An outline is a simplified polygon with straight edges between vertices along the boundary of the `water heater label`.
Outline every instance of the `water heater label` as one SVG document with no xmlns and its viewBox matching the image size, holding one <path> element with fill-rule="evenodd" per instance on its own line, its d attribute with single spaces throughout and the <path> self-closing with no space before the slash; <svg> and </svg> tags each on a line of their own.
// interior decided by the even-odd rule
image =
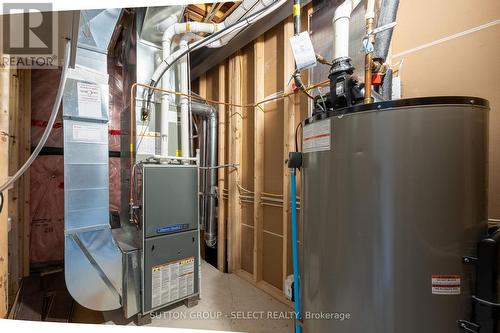
<svg viewBox="0 0 500 333">
<path fill-rule="evenodd" d="M 317 121 L 310 124 L 304 126 L 303 133 L 303 152 L 305 153 L 321 151 L 331 151 L 331 119 L 324 119 L 326 120 Z"/>
<path fill-rule="evenodd" d="M 195 260 L 193 256 L 185 259 L 175 261 L 152 267 L 152 307 L 155 308 L 185 297 L 194 293 L 194 270 Z"/>
<path fill-rule="evenodd" d="M 432 294 L 441 295 L 460 295 L 461 291 L 461 275 L 432 275 Z"/>
</svg>

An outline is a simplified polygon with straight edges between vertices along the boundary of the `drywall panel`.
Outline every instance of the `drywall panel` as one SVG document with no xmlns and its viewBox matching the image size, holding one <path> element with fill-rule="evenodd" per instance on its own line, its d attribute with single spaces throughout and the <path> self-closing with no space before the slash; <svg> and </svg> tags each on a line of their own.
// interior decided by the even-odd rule
<svg viewBox="0 0 500 333">
<path fill-rule="evenodd" d="M 489 218 L 500 218 L 500 148 L 500 87 L 500 55 L 500 25 L 497 24 L 475 32 L 425 48 L 392 58 L 392 64 L 403 63 L 400 73 L 402 81 L 402 97 L 410 97 L 440 95 L 466 95 L 482 97 L 488 99 L 491 105 L 489 136 Z M 475 1 L 455 0 L 433 1 L 427 0 L 416 3 L 412 1 L 401 1 L 398 17 L 398 24 L 395 30 L 392 49 L 394 55 L 463 31 L 472 27 L 479 26 L 500 18 L 500 2 L 496 0 L 481 1 L 480 9 Z M 425 25 L 419 25 L 416 20 L 421 23 L 421 17 L 415 14 L 421 8 L 433 8 L 433 11 L 425 10 Z M 417 26 L 419 33 L 414 33 Z"/>
<path fill-rule="evenodd" d="M 397 24 L 393 41 L 393 53 L 395 54 L 444 37 L 500 19 L 500 1 L 496 0 L 483 0 L 479 1 L 463 0 L 422 0 L 418 1 L 410 0 L 400 0 L 399 10 L 397 20 Z"/>
</svg>

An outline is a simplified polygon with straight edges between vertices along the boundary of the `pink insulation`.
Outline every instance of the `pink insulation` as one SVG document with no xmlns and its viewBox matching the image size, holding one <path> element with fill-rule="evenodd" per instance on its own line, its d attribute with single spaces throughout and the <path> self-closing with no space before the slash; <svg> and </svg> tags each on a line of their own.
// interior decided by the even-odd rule
<svg viewBox="0 0 500 333">
<path fill-rule="evenodd" d="M 44 155 L 37 158 L 30 169 L 31 185 L 30 193 L 31 199 L 31 220 L 30 262 L 38 264 L 64 260 L 64 157 L 60 155 Z M 36 146 L 46 127 L 56 95 L 61 72 L 60 70 L 32 70 L 31 95 L 31 127 L 32 147 Z M 123 108 L 122 69 L 111 60 L 108 65 L 109 75 L 109 151 L 119 152 L 122 132 L 120 125 L 121 112 Z M 110 210 L 120 211 L 121 168 L 119 157 L 109 158 L 109 200 Z M 54 127 L 44 147 L 63 148 L 63 127 L 62 112 L 59 112 Z"/>
<path fill-rule="evenodd" d="M 115 65 L 113 58 L 109 58 L 108 61 L 109 87 L 110 98 L 109 99 L 109 151 L 120 151 L 120 143 L 122 131 L 120 127 L 121 113 L 123 110 L 123 99 L 122 68 Z"/>
<path fill-rule="evenodd" d="M 64 173 L 63 156 L 39 156 L 32 165 L 30 170 L 31 224 L 30 255 L 30 263 L 38 263 L 63 260 L 64 254 Z"/>
<path fill-rule="evenodd" d="M 37 145 L 47 125 L 47 122 L 50 116 L 57 92 L 57 88 L 60 80 L 61 70 L 57 69 L 50 70 L 42 69 L 33 69 L 31 72 L 31 122 L 32 124 L 31 129 L 32 147 Z M 45 145 L 47 147 L 63 147 L 62 113 L 59 111 L 56 121 L 49 137 Z"/>
<path fill-rule="evenodd" d="M 111 211 L 120 211 L 121 189 L 121 173 L 120 158 L 110 158 L 109 161 L 109 205 Z"/>
</svg>

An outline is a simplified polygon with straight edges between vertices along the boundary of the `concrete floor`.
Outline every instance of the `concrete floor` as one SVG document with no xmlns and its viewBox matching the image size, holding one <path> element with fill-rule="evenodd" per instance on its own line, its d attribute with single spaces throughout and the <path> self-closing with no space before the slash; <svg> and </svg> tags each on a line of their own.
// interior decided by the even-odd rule
<svg viewBox="0 0 500 333">
<path fill-rule="evenodd" d="M 293 333 L 293 323 L 290 317 L 291 309 L 239 277 L 233 274 L 224 274 L 209 264 L 202 262 L 202 280 L 201 299 L 196 307 L 188 308 L 183 305 L 168 311 L 158 311 L 149 326 L 179 328 L 185 328 L 254 333 Z M 121 312 L 114 311 L 103 314 L 107 324 L 134 324 L 133 321 L 124 322 Z"/>
</svg>

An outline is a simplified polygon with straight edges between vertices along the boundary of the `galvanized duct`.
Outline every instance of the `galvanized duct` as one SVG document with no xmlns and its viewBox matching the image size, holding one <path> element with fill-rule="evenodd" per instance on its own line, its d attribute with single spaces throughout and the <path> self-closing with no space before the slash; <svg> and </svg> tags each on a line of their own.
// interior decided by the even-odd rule
<svg viewBox="0 0 500 333">
<path fill-rule="evenodd" d="M 108 100 L 109 96 L 108 79 L 107 70 L 107 46 L 121 11 L 116 9 L 82 11 L 75 68 L 69 72 L 63 99 L 65 213 L 65 279 L 69 292 L 78 303 L 88 308 L 99 311 L 113 310 L 122 307 L 122 256 L 120 251 L 112 237 L 109 221 L 108 120 Z"/>
<path fill-rule="evenodd" d="M 217 234 L 215 222 L 215 213 L 217 197 L 217 158 L 218 136 L 218 117 L 216 109 L 212 105 L 194 102 L 191 102 L 191 113 L 203 117 L 203 128 L 200 157 L 200 178 L 202 181 L 201 213 L 202 221 L 205 231 L 205 241 L 208 247 L 214 248 L 217 243 Z"/>
</svg>

